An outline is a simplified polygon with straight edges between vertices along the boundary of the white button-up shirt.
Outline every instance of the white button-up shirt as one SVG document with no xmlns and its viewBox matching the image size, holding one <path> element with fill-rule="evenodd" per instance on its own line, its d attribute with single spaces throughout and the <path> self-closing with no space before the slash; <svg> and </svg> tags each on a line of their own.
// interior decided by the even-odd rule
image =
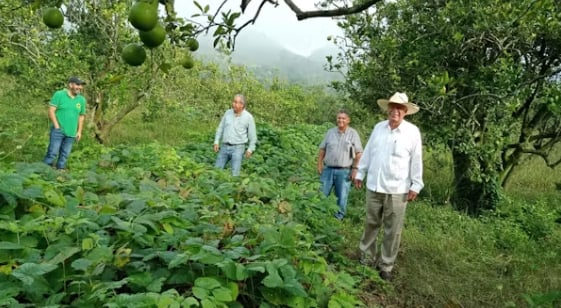
<svg viewBox="0 0 561 308">
<path fill-rule="evenodd" d="M 424 186 L 422 178 L 422 143 L 419 129 L 411 123 L 403 120 L 399 126 L 392 130 L 389 125 L 389 121 L 388 120 L 377 123 L 370 136 L 358 165 L 358 171 L 355 178 L 362 181 L 367 173 L 366 185 L 367 189 L 380 193 L 393 194 L 404 194 L 409 192 L 409 190 L 419 193 Z"/>
</svg>

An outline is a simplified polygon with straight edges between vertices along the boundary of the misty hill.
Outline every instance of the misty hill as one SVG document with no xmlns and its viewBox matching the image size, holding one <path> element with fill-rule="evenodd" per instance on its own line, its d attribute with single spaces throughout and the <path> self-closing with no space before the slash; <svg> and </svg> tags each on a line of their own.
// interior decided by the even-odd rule
<svg viewBox="0 0 561 308">
<path fill-rule="evenodd" d="M 326 84 L 331 81 L 340 79 L 340 75 L 336 73 L 328 72 L 324 68 L 327 63 L 326 56 L 331 55 L 335 56 L 337 52 L 336 47 L 327 45 L 319 50 L 313 52 L 310 56 L 306 57 L 292 52 L 270 38 L 265 34 L 253 29 L 247 29 L 238 36 L 235 50 L 231 55 L 231 62 L 235 64 L 243 65 L 253 72 L 259 79 L 269 79 L 274 76 L 278 76 L 291 82 L 300 83 L 309 85 L 316 84 Z M 228 56 L 220 53 L 212 47 L 212 37 L 207 37 L 200 40 L 200 50 L 195 53 L 203 59 L 224 63 L 228 62 Z"/>
</svg>

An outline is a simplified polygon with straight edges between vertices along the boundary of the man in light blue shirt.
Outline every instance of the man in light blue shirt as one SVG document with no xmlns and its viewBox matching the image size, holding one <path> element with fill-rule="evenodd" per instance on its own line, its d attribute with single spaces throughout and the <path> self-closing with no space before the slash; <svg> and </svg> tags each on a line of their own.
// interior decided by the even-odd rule
<svg viewBox="0 0 561 308">
<path fill-rule="evenodd" d="M 398 252 L 407 203 L 416 199 L 418 194 L 424 186 L 422 178 L 422 146 L 420 130 L 413 124 L 404 120 L 405 116 L 419 112 L 419 107 L 415 104 L 409 102 L 406 94 L 397 92 L 389 100 L 385 99 L 378 100 L 378 104 L 387 115 L 388 119 L 375 125 L 358 165 L 358 171 L 355 178 L 355 184 L 357 188 L 362 187 L 362 183 L 366 175 L 366 211 L 365 228 L 359 246 L 363 256 L 362 263 L 369 263 L 372 258 L 376 264 L 382 279 L 388 280 L 392 278 L 391 274 Z M 382 226 L 384 230 L 380 256 L 377 255 L 377 236 Z"/>
<path fill-rule="evenodd" d="M 223 169 L 230 160 L 231 162 L 232 176 L 239 176 L 243 157 L 245 152 L 245 157 L 250 158 L 255 149 L 257 139 L 255 123 L 252 115 L 245 109 L 246 105 L 244 95 L 238 94 L 234 96 L 232 104 L 232 109 L 227 110 L 223 116 L 219 125 L 216 131 L 214 142 L 214 151 L 219 153 L 215 163 L 215 168 Z M 222 140 L 222 148 L 220 145 L 220 140 Z M 249 143 L 246 151 L 244 148 Z"/>
</svg>

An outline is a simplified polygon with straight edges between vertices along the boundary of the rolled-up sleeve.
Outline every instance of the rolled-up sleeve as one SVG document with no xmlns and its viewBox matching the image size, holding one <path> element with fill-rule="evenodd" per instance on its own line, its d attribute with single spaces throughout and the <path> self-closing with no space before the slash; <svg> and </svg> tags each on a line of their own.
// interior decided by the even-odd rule
<svg viewBox="0 0 561 308">
<path fill-rule="evenodd" d="M 419 193 L 424 186 L 423 179 L 422 180 L 423 171 L 422 148 L 422 144 L 420 132 L 417 129 L 417 135 L 414 142 L 411 158 L 410 174 L 411 184 L 410 190 Z"/>
<path fill-rule="evenodd" d="M 252 152 L 253 153 L 255 151 L 257 140 L 256 126 L 255 123 L 253 116 L 250 116 L 248 126 L 248 136 L 249 142 L 248 151 Z"/>
</svg>

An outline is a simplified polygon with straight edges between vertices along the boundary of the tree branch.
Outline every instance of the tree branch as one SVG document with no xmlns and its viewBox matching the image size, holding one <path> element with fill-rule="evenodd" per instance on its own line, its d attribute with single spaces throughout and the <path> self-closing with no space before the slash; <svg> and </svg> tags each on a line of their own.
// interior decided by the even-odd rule
<svg viewBox="0 0 561 308">
<path fill-rule="evenodd" d="M 554 168 L 558 165 L 561 164 L 561 158 L 556 161 L 551 161 L 547 152 L 529 149 L 521 149 L 521 152 L 527 154 L 531 154 L 539 156 L 543 159 L 547 166 L 553 169 Z"/>
<path fill-rule="evenodd" d="M 344 7 L 335 9 L 327 10 L 303 11 L 291 0 L 283 0 L 295 14 L 298 20 L 302 20 L 310 18 L 321 17 L 334 17 L 348 15 L 358 13 L 363 11 L 369 8 L 379 2 L 382 2 L 382 0 L 369 0 L 361 1 L 361 3 L 348 7 Z"/>
</svg>

